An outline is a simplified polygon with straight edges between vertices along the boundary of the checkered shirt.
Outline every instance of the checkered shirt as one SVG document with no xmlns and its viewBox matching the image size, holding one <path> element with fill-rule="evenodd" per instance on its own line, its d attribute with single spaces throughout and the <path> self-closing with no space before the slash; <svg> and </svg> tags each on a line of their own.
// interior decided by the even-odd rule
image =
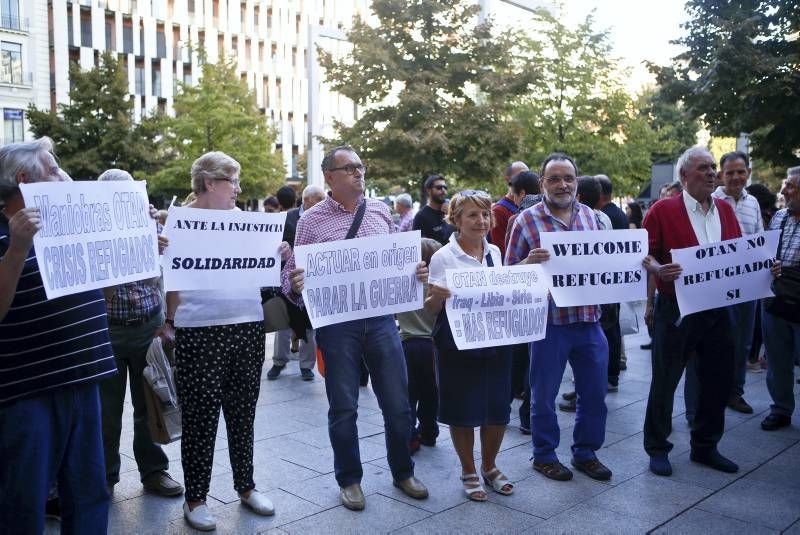
<svg viewBox="0 0 800 535">
<path fill-rule="evenodd" d="M 769 226 L 769 230 L 780 230 L 783 221 L 788 217 L 781 239 L 781 262 L 783 266 L 792 267 L 796 267 L 800 266 L 800 223 L 793 213 L 791 215 L 788 209 L 781 209 L 773 217 Z"/>
<path fill-rule="evenodd" d="M 119 285 L 115 288 L 112 297 L 106 299 L 107 314 L 111 318 L 119 320 L 126 320 L 150 317 L 154 311 L 162 307 L 162 295 L 156 280 L 148 279 Z"/>
<path fill-rule="evenodd" d="M 588 207 L 577 202 L 574 203 L 571 219 L 569 225 L 565 225 L 562 221 L 554 217 L 544 201 L 523 211 L 515 218 L 505 257 L 505 265 L 514 265 L 526 258 L 531 250 L 540 247 L 540 233 L 547 232 L 598 230 L 597 220 L 593 211 Z M 600 317 L 600 307 L 596 305 L 591 305 L 572 307 L 557 307 L 550 297 L 548 319 L 549 323 L 556 325 L 563 325 L 580 322 L 597 322 Z"/>
</svg>

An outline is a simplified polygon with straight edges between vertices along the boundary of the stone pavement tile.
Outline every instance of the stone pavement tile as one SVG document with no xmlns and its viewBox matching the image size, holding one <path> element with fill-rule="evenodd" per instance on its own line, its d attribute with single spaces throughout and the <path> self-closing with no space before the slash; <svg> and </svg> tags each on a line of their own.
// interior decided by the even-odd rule
<svg viewBox="0 0 800 535">
<path fill-rule="evenodd" d="M 784 531 L 783 530 L 783 535 L 800 535 L 800 520 L 794 523 L 794 524 Z"/>
<path fill-rule="evenodd" d="M 746 475 L 746 479 L 760 481 L 771 484 L 791 488 L 800 492 L 800 456 L 798 456 L 786 453 L 782 453 Z"/>
<path fill-rule="evenodd" d="M 109 514 L 108 533 L 114 535 L 129 535 L 133 533 L 142 534 L 161 534 L 172 520 L 183 518 L 182 506 L 184 502 L 183 496 L 168 498 L 146 494 L 139 497 L 112 504 Z M 206 501 L 210 509 L 215 509 L 224 504 L 209 496 Z"/>
<path fill-rule="evenodd" d="M 657 535 L 665 535 L 701 532 L 705 535 L 727 535 L 741 533 L 751 535 L 762 535 L 777 534 L 781 532 L 728 517 L 694 508 L 681 514 L 652 532 Z"/>
<path fill-rule="evenodd" d="M 293 401 L 287 401 L 287 402 L 270 405 L 267 410 L 273 412 L 278 418 L 285 419 L 293 419 L 312 426 L 327 426 L 328 422 L 327 411 L 320 411 L 319 406 L 315 407 L 300 404 Z"/>
<path fill-rule="evenodd" d="M 266 383 L 274 383 L 271 381 L 263 381 L 261 385 L 257 406 L 268 406 L 289 401 L 293 401 L 303 397 L 304 393 L 288 387 L 278 389 L 266 387 Z"/>
<path fill-rule="evenodd" d="M 800 518 L 800 491 L 783 486 L 775 485 L 758 481 L 746 477 L 719 491 L 696 506 L 697 508 L 755 524 L 779 530 L 787 528 Z"/>
<path fill-rule="evenodd" d="M 312 428 L 314 426 L 289 418 L 285 418 L 272 410 L 270 406 L 257 407 L 255 422 L 254 437 L 256 441 L 267 438 L 295 433 Z"/>
<path fill-rule="evenodd" d="M 216 519 L 218 533 L 231 534 L 238 534 L 261 533 L 319 512 L 321 508 L 309 502 L 288 493 L 278 490 L 274 490 L 265 494 L 275 505 L 275 515 L 269 517 L 257 515 L 248 508 L 237 501 L 214 509 L 213 513 Z M 175 535 L 197 533 L 194 529 L 190 528 L 184 519 L 180 518 L 171 522 L 168 533 Z"/>
<path fill-rule="evenodd" d="M 258 489 L 265 492 L 278 487 L 285 483 L 305 480 L 318 476 L 317 472 L 277 458 L 272 458 L 266 462 L 254 463 L 254 480 Z M 231 473 L 212 475 L 209 494 L 218 500 L 227 503 L 239 500 L 238 494 L 233 487 L 233 478 Z"/>
<path fill-rule="evenodd" d="M 398 535 L 407 535 L 414 534 L 427 535 L 431 533 L 501 533 L 508 534 L 521 533 L 527 529 L 543 521 L 541 518 L 518 511 L 507 508 L 491 502 L 480 503 L 470 501 L 436 515 L 427 518 L 397 531 Z"/>
<path fill-rule="evenodd" d="M 327 425 L 326 426 L 310 427 L 302 430 L 285 434 L 290 438 L 319 448 L 331 448 Z M 383 426 L 379 426 L 364 422 L 358 420 L 357 425 L 359 438 L 363 438 L 383 434 L 384 430 Z"/>
<path fill-rule="evenodd" d="M 647 472 L 618 485 L 586 502 L 590 506 L 657 522 L 664 522 L 680 512 L 694 505 L 712 492 L 708 489 L 662 477 L 656 476 Z"/>
<path fill-rule="evenodd" d="M 509 496 L 503 496 L 493 492 L 489 493 L 489 501 L 523 512 L 543 518 L 549 518 L 580 503 L 584 502 L 599 494 L 612 488 L 610 485 L 592 480 L 582 474 L 577 474 L 573 480 L 565 482 L 553 481 L 535 471 L 533 476 L 516 483 L 513 494 Z"/>
<path fill-rule="evenodd" d="M 750 460 L 741 460 L 737 458 L 731 459 L 739 465 L 739 472 L 733 474 L 725 473 L 691 461 L 689 451 L 677 456 L 670 454 L 670 461 L 673 467 L 673 474 L 671 479 L 695 485 L 713 490 L 718 490 L 730 484 L 758 466 L 757 462 Z"/>
<path fill-rule="evenodd" d="M 764 431 L 760 427 L 760 422 L 754 419 L 724 433 L 718 447 L 723 454 L 735 460 L 744 462 L 749 460 L 763 462 L 773 457 L 797 443 L 800 436 L 795 438 L 788 434 Z"/>
<path fill-rule="evenodd" d="M 331 447 L 320 448 L 295 440 L 286 436 L 281 436 L 256 442 L 254 449 L 254 463 L 258 464 L 275 458 L 279 458 L 315 471 L 321 473 L 328 473 L 333 471 L 333 453 Z"/>
<path fill-rule="evenodd" d="M 643 423 L 644 415 L 620 409 L 609 413 L 606 422 L 606 430 L 616 433 L 626 435 L 632 435 L 641 432 L 643 428 Z"/>
<path fill-rule="evenodd" d="M 396 530 L 430 516 L 430 513 L 378 494 L 367 497 L 366 511 L 358 512 L 349 511 L 342 506 L 335 507 L 286 525 L 281 528 L 291 534 L 295 533 L 304 535 L 317 534 L 328 535 L 332 533 L 345 533 L 349 534 L 360 533 L 368 534 L 383 533 Z"/>
<path fill-rule="evenodd" d="M 281 489 L 326 509 L 340 505 L 340 490 L 334 474 L 326 474 L 299 482 L 288 482 L 281 485 Z M 392 486 L 392 477 L 389 470 L 369 463 L 363 463 L 363 477 L 361 483 L 365 496 L 369 496 L 382 491 L 389 493 Z"/>
<path fill-rule="evenodd" d="M 579 504 L 541 523 L 526 531 L 531 534 L 567 534 L 571 535 L 582 534 L 600 535 L 605 534 L 642 534 L 655 527 L 656 522 L 616 513 L 612 514 L 605 510 L 583 504 Z"/>
</svg>

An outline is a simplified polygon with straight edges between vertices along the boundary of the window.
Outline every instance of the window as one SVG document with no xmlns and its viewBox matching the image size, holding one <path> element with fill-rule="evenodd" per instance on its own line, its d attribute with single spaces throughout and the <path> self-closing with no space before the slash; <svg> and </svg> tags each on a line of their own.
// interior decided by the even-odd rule
<svg viewBox="0 0 800 535">
<path fill-rule="evenodd" d="M 105 36 L 106 50 L 114 50 L 116 44 L 115 39 L 114 22 L 113 17 L 109 18 L 107 16 L 105 24 Z"/>
<path fill-rule="evenodd" d="M 9 29 L 20 30 L 21 28 L 21 22 L 19 14 L 19 0 L 2 0 L 0 3 L 0 27 Z"/>
<path fill-rule="evenodd" d="M 87 12 L 82 11 L 80 20 L 81 46 L 88 47 L 92 47 L 92 33 L 91 16 L 90 12 L 86 11 Z"/>
<path fill-rule="evenodd" d="M 151 74 L 152 88 L 153 95 L 157 97 L 162 97 L 161 84 L 161 76 L 160 63 L 155 61 L 152 64 Z"/>
<path fill-rule="evenodd" d="M 158 27 L 156 35 L 156 56 L 160 58 L 166 58 L 166 46 L 165 33 L 163 27 Z"/>
<path fill-rule="evenodd" d="M 144 29 L 143 22 L 140 18 L 139 27 L 139 55 L 144 57 L 145 51 Z"/>
<path fill-rule="evenodd" d="M 74 35 L 73 20 L 72 11 L 68 10 L 67 20 L 68 38 L 68 46 L 74 46 Z"/>
<path fill-rule="evenodd" d="M 194 14 L 195 12 L 195 0 L 188 0 L 188 10 L 189 14 Z"/>
<path fill-rule="evenodd" d="M 24 141 L 24 111 L 20 109 L 14 109 L 6 108 L 3 110 L 4 120 L 5 143 L 19 142 Z"/>
<path fill-rule="evenodd" d="M 135 67 L 135 94 L 140 95 L 144 95 L 144 70 L 143 66 L 137 65 Z"/>
<path fill-rule="evenodd" d="M 129 18 L 123 18 L 123 52 L 127 54 L 133 53 L 133 44 L 132 23 Z"/>
<path fill-rule="evenodd" d="M 0 43 L 0 81 L 13 84 L 22 84 L 22 45 L 18 43 L 4 42 Z"/>
<path fill-rule="evenodd" d="M 183 74 L 183 83 L 187 86 L 191 86 L 192 84 L 192 76 L 190 72 L 185 71 Z"/>
</svg>

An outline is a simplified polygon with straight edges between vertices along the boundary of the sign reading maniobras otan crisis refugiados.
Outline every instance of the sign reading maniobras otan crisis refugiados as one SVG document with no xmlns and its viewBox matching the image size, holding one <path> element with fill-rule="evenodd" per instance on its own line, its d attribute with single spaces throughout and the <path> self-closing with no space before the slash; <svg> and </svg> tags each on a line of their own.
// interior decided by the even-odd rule
<svg viewBox="0 0 800 535">
<path fill-rule="evenodd" d="M 773 296 L 770 286 L 773 278 L 770 270 L 774 262 L 780 237 L 780 230 L 771 230 L 730 240 L 692 247 L 672 250 L 672 261 L 681 265 L 682 273 L 675 283 L 676 296 L 681 315 L 685 316 L 692 313 Z"/>
<path fill-rule="evenodd" d="M 206 290 L 218 290 L 228 288 L 254 288 L 280 286 L 281 260 L 278 251 L 282 238 L 286 213 L 249 212 L 238 210 L 223 210 L 173 207 L 169 210 L 165 232 L 169 240 L 169 244 L 165 251 L 163 260 L 165 289 L 169 291 Z"/>
<path fill-rule="evenodd" d="M 21 184 L 20 187 L 26 207 L 38 207 L 41 213 L 42 228 L 34 237 L 34 247 L 46 294 L 49 299 L 90 290 L 160 276 L 156 223 L 149 215 L 149 204 L 144 181 L 81 181 L 77 182 L 49 182 Z"/>
<path fill-rule="evenodd" d="M 423 284 L 417 280 L 416 273 L 417 266 L 421 259 L 420 248 L 421 237 L 419 231 L 413 231 L 298 246 L 294 250 L 296 266 L 305 270 L 304 286 L 302 296 L 313 327 L 317 328 L 342 322 L 404 312 L 423 308 Z"/>
<path fill-rule="evenodd" d="M 515 266 L 445 270 L 447 286 L 451 293 L 445 304 L 448 321 L 457 347 L 461 350 L 532 342 L 545 338 L 548 310 L 547 279 L 540 265 L 516 265 Z"/>
</svg>

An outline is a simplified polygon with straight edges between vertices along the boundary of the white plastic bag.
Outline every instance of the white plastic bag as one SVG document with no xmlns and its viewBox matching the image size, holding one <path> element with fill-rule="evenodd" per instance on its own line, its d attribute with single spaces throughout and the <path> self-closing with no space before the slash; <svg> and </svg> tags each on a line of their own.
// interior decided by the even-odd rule
<svg viewBox="0 0 800 535">
<path fill-rule="evenodd" d="M 158 443 L 167 444 L 180 439 L 182 431 L 181 426 L 181 415 L 172 368 L 163 349 L 160 338 L 156 337 L 151 343 L 146 356 L 147 365 L 143 372 L 145 381 L 144 392 L 148 410 L 148 422 L 153 440 Z"/>
<path fill-rule="evenodd" d="M 636 311 L 632 302 L 622 302 L 620 309 L 619 322 L 622 336 L 639 333 L 639 325 Z"/>
</svg>

